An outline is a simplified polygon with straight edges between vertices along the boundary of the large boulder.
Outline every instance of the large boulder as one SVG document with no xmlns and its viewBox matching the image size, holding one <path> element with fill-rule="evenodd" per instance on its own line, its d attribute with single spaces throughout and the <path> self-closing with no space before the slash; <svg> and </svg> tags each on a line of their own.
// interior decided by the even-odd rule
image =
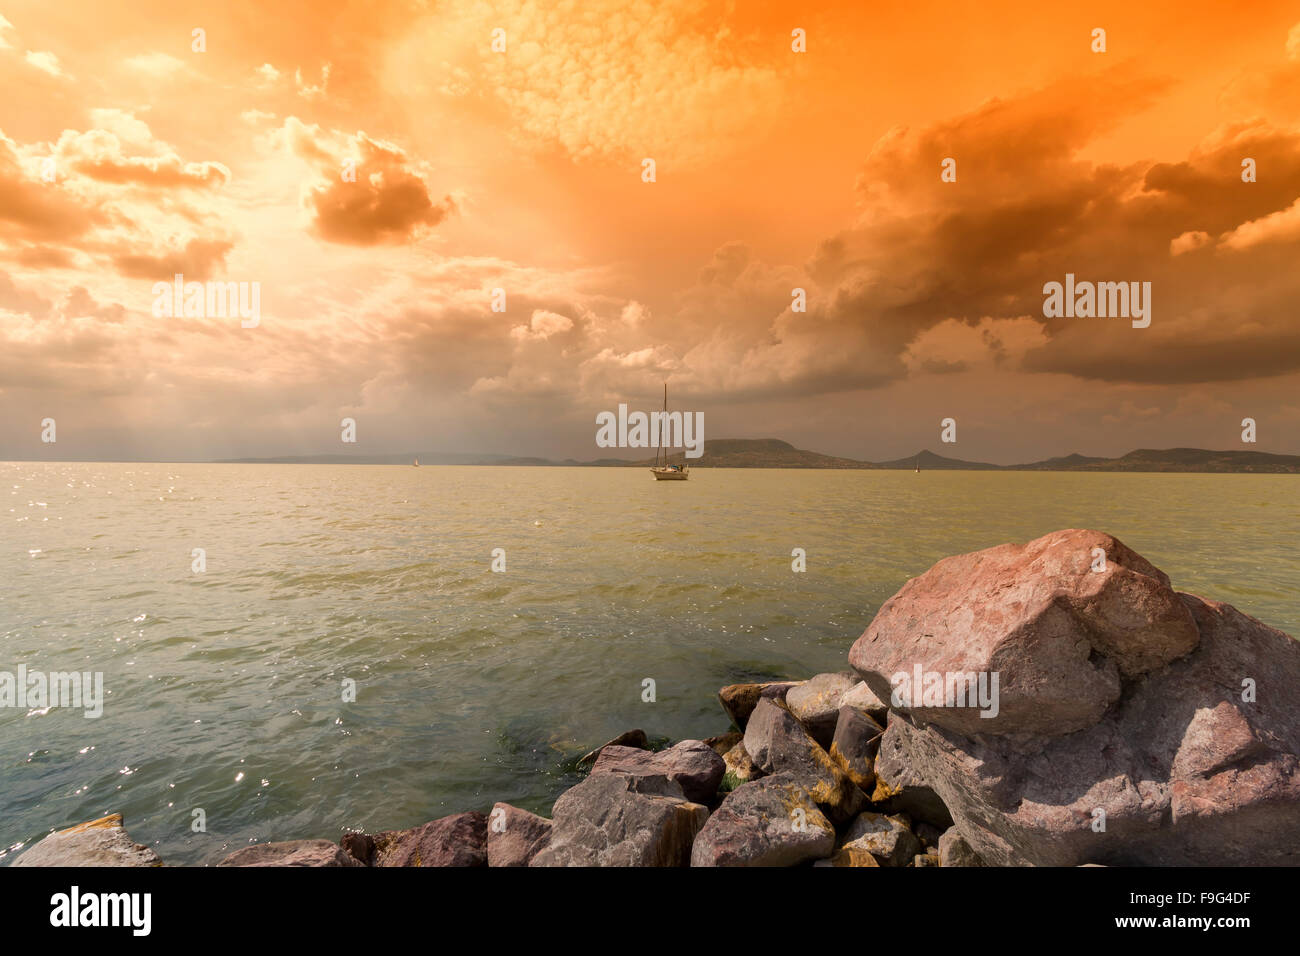
<svg viewBox="0 0 1300 956">
<path fill-rule="evenodd" d="M 732 684 L 721 688 L 718 695 L 722 706 L 739 730 L 744 731 L 750 716 L 761 699 L 783 700 L 790 689 L 798 685 L 794 680 L 773 682 Z"/>
<path fill-rule="evenodd" d="M 818 808 L 812 794 L 791 774 L 777 774 L 741 785 L 726 797 L 696 837 L 691 855 L 691 865 L 700 867 L 715 866 L 741 867 L 792 866 L 829 856 L 834 848 L 835 829 Z"/>
<path fill-rule="evenodd" d="M 18 857 L 12 865 L 16 867 L 107 867 L 162 866 L 163 862 L 153 850 L 132 840 L 124 829 L 122 814 L 114 813 L 104 817 L 49 834 Z"/>
<path fill-rule="evenodd" d="M 295 840 L 275 843 L 259 844 L 243 848 L 229 855 L 215 865 L 221 867 L 357 867 L 365 865 L 347 852 L 338 844 L 325 840 Z"/>
<path fill-rule="evenodd" d="M 789 773 L 812 794 L 813 798 L 836 825 L 846 822 L 858 813 L 866 803 L 866 797 L 848 775 L 806 731 L 783 702 L 763 698 L 756 707 L 746 727 L 744 745 L 754 764 L 765 774 Z"/>
<path fill-rule="evenodd" d="M 585 866 L 616 867 L 675 867 L 689 864 L 692 844 L 709 815 L 705 806 L 687 801 L 680 786 L 665 776 L 635 776 L 619 773 L 594 774 L 561 795 L 553 807 L 551 842 L 531 859 L 530 867 Z"/>
<path fill-rule="evenodd" d="M 952 595 L 933 595 L 936 608 L 965 608 L 969 639 L 924 608 L 914 588 L 911 613 L 932 636 L 932 659 L 956 667 L 971 663 L 962 646 L 984 647 L 993 621 L 1020 622 L 990 665 L 1003 673 L 1002 711 L 1011 721 L 977 721 L 978 735 L 937 707 L 891 713 L 875 768 L 895 764 L 936 791 L 971 850 L 987 865 L 1300 865 L 1300 643 L 1227 605 L 1177 593 L 1181 614 L 1168 607 L 1166 576 L 1109 537 L 1091 532 L 1060 532 L 1018 550 L 1038 556 L 1021 569 L 1026 581 L 1005 580 L 1002 591 L 992 592 L 983 562 L 966 561 L 966 581 L 951 580 Z M 1026 716 L 1019 705 L 1008 708 L 1007 688 L 1026 690 L 1036 681 L 1086 697 L 1101 672 L 1119 678 L 1115 699 L 1081 724 L 1102 699 L 1082 709 L 1057 706 L 1056 690 L 1040 695 L 1055 724 Z M 1107 572 L 1078 571 L 1104 579 L 1097 584 L 1063 583 L 1064 570 L 1095 541 L 1107 551 Z M 877 677 L 894 665 L 873 642 L 858 642 L 855 666 L 871 664 Z M 1048 617 L 1025 618 L 1025 609 L 1050 586 L 1061 597 Z M 1184 620 L 1191 622 L 1193 638 L 1184 635 Z M 910 624 L 897 632 L 907 642 Z"/>
<path fill-rule="evenodd" d="M 790 711 L 804 726 L 812 737 L 824 748 L 829 749 L 836 725 L 843 697 L 862 681 L 852 673 L 824 673 L 817 675 L 805 682 L 788 690 L 785 700 Z"/>
<path fill-rule="evenodd" d="M 528 866 L 533 857 L 549 844 L 553 823 L 549 820 L 505 803 L 496 803 L 488 817 L 487 840 L 487 857 L 489 867 L 521 867 Z"/>
<path fill-rule="evenodd" d="M 349 834 L 343 840 L 343 848 L 366 865 L 382 867 L 475 867 L 488 865 L 487 842 L 487 818 L 483 813 L 467 812 L 441 818 L 411 829 L 379 832 L 373 835 Z"/>
<path fill-rule="evenodd" d="M 605 746 L 592 767 L 592 775 L 607 773 L 621 773 L 636 777 L 649 777 L 664 776 L 680 785 L 686 799 L 696 803 L 708 803 L 713 800 L 726 769 L 726 762 L 713 748 L 699 740 L 684 740 L 665 750 L 657 752 L 619 746 Z"/>
<path fill-rule="evenodd" d="M 1057 736 L 1090 727 L 1120 698 L 1122 685 L 1190 653 L 1199 641 L 1197 626 L 1164 574 L 1109 534 L 1066 529 L 1018 546 L 1010 544 L 942 560 L 890 597 L 850 651 L 849 662 L 893 709 L 964 735 L 1026 733 Z M 972 678 L 994 700 L 972 702 Z"/>
</svg>

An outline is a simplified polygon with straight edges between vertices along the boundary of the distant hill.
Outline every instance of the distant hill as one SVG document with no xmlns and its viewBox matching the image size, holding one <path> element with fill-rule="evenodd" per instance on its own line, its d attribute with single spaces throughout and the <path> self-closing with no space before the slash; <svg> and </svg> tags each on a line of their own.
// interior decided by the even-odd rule
<svg viewBox="0 0 1300 956">
<path fill-rule="evenodd" d="M 1254 451 L 1217 451 L 1189 448 L 1135 450 L 1119 458 L 1090 457 L 1077 454 L 1009 466 L 945 457 L 926 450 L 893 461 L 873 462 L 837 457 L 800 449 L 780 439 L 707 439 L 701 458 L 688 460 L 692 468 L 789 468 L 814 469 L 911 470 L 919 466 L 921 471 L 955 470 L 1136 472 L 1239 473 L 1300 474 L 1300 456 L 1272 454 Z M 422 465 L 481 465 L 618 467 L 649 467 L 654 458 L 633 459 L 609 458 L 583 461 L 487 454 L 410 453 L 397 455 L 332 455 L 237 459 L 223 463 L 382 464 L 409 465 L 417 456 Z M 674 450 L 672 461 L 680 461 L 681 450 Z"/>
</svg>

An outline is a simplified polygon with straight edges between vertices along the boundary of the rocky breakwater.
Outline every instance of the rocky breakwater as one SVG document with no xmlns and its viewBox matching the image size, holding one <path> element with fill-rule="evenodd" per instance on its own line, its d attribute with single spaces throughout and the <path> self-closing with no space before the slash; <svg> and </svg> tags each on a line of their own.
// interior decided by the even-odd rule
<svg viewBox="0 0 1300 956">
<path fill-rule="evenodd" d="M 346 834 L 341 841 L 300 840 L 247 847 L 219 861 L 221 866 L 846 866 L 855 867 L 1126 864 L 1298 864 L 1300 854 L 1300 644 L 1224 604 L 1175 592 L 1164 574 L 1108 534 L 1073 530 L 943 560 L 888 600 L 848 654 L 853 670 L 796 680 L 727 686 L 718 695 L 733 729 L 706 740 L 687 740 L 653 751 L 643 730 L 628 731 L 577 761 L 590 775 L 556 799 L 550 820 L 503 803 L 402 830 Z M 131 842 L 116 817 L 51 835 L 24 853 L 14 865 L 161 865 L 155 854 Z"/>
</svg>

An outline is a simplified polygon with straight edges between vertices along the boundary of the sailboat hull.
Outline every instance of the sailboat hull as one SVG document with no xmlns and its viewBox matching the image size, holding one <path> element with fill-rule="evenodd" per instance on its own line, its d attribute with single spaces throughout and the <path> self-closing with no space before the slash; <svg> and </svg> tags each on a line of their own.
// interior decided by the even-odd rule
<svg viewBox="0 0 1300 956">
<path fill-rule="evenodd" d="M 688 480 L 689 475 L 688 472 L 663 468 L 652 468 L 651 470 L 655 480 L 660 481 L 670 480 L 681 481 Z"/>
</svg>

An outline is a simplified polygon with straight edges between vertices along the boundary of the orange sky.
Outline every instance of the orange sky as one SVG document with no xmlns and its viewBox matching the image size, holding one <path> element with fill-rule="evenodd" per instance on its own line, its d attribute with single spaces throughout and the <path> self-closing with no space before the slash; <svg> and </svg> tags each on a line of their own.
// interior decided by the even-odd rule
<svg viewBox="0 0 1300 956">
<path fill-rule="evenodd" d="M 594 415 L 621 402 L 653 408 L 667 379 L 675 406 L 706 413 L 706 437 L 780 437 L 823 452 L 881 460 L 929 447 L 957 457 L 1009 463 L 1067 453 L 1118 454 L 1137 447 L 1240 447 L 1241 418 L 1257 419 L 1260 450 L 1300 453 L 1300 7 L 1254 2 L 1246 14 L 1221 3 L 970 4 L 598 3 L 127 3 L 0 3 L 0 458 L 183 458 L 329 452 L 484 451 L 596 458 Z M 1042 285 L 1069 272 L 1094 281 L 1151 281 L 1153 322 L 1044 318 Z M 153 286 L 180 271 L 189 279 L 260 283 L 262 316 L 256 329 L 224 317 L 155 317 Z M 957 418 L 958 444 L 939 446 L 939 421 Z M 341 418 L 358 421 L 358 445 L 339 446 Z M 42 418 L 58 420 L 58 445 L 40 443 Z M 957 182 L 940 182 L 942 158 L 957 159 Z M 1241 182 L 1242 158 L 1257 160 L 1258 182 Z M 808 312 L 790 311 L 793 288 L 807 290 Z M 793 28 L 807 31 L 807 53 L 791 51 Z M 507 291 L 507 311 L 490 311 L 493 288 Z M 641 181 L 643 158 L 656 160 L 657 182 Z M 1106 29 L 1106 53 L 1090 50 L 1095 27 Z M 493 30 L 505 30 L 506 52 L 492 51 Z"/>
</svg>

